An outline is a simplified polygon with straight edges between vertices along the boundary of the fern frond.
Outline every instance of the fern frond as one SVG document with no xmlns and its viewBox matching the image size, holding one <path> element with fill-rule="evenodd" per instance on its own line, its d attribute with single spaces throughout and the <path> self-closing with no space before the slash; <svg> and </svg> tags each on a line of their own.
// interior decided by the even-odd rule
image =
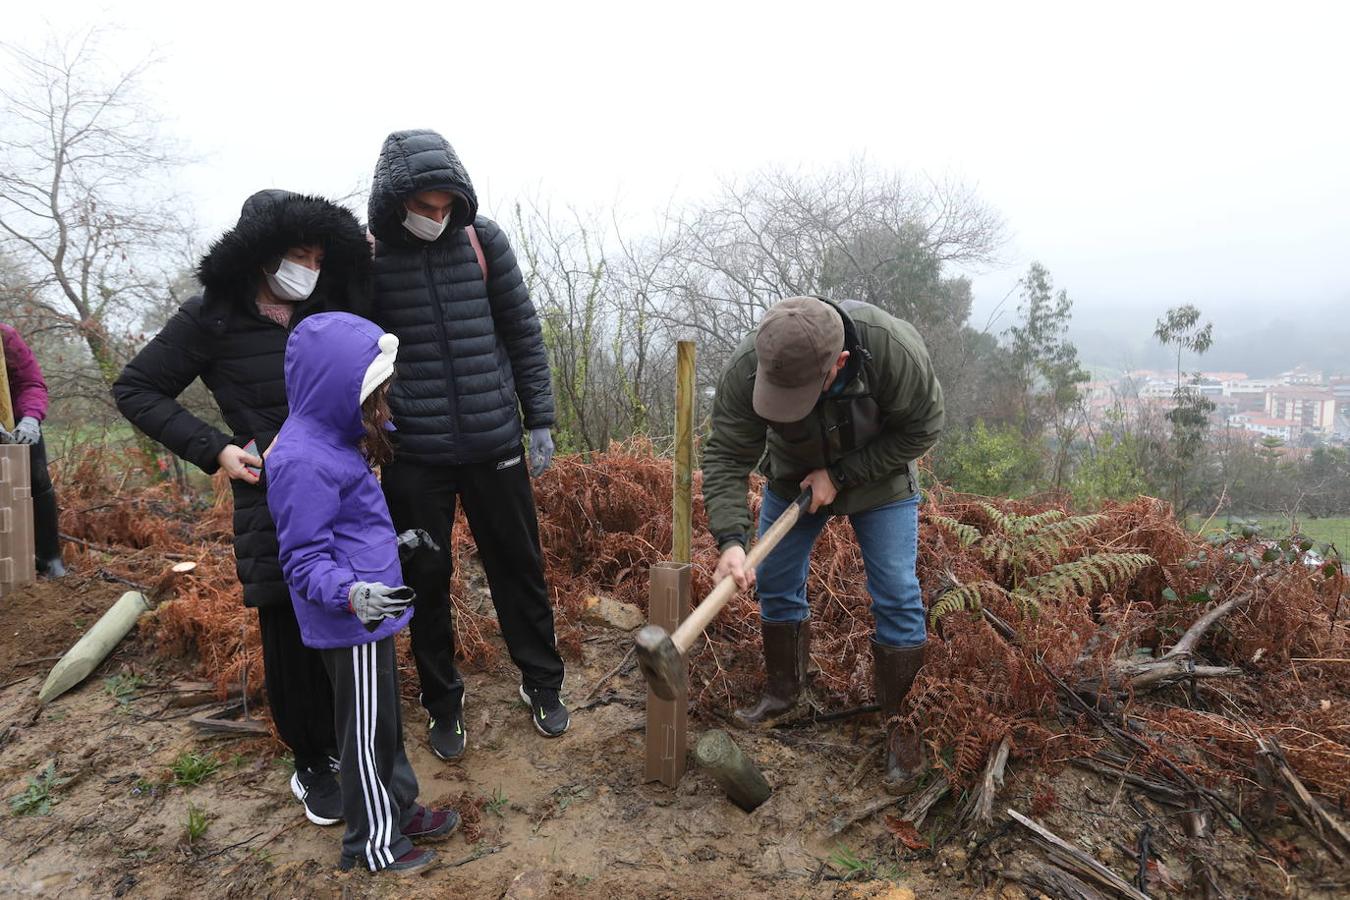
<svg viewBox="0 0 1350 900">
<path fill-rule="evenodd" d="M 985 580 L 956 586 L 944 593 L 939 601 L 935 603 L 930 611 L 930 622 L 935 624 L 943 617 L 951 613 L 963 610 L 981 610 L 983 598 L 987 596 L 1000 596 L 1006 593 L 1003 588 L 991 581 Z"/>
<path fill-rule="evenodd" d="M 1009 596 L 1018 606 L 1019 610 L 1024 617 L 1029 618 L 1034 618 L 1038 616 L 1040 612 L 1040 606 L 1036 596 L 1030 594 L 1023 590 L 1017 590 L 1010 593 Z"/>
<path fill-rule="evenodd" d="M 1137 553 L 1100 553 L 1055 566 L 1046 573 L 1025 579 L 1019 592 L 1040 600 L 1057 599 L 1070 593 L 1091 594 L 1096 586 L 1103 590 L 1132 581 L 1140 572 L 1157 563 L 1150 555 Z"/>
<path fill-rule="evenodd" d="M 999 531 L 1009 531 L 1012 518 L 995 507 L 991 504 L 982 501 L 977 504 L 986 513 Z"/>
<path fill-rule="evenodd" d="M 1100 514 L 1088 514 L 1069 518 L 1049 524 L 1034 535 L 1034 539 L 1049 550 L 1057 558 L 1063 555 L 1064 550 L 1103 521 L 1105 517 Z"/>
<path fill-rule="evenodd" d="M 981 532 L 975 527 L 944 516 L 931 516 L 932 522 L 948 531 L 956 537 L 962 547 L 969 547 L 981 538 Z"/>
<path fill-rule="evenodd" d="M 1065 515 L 1060 509 L 1050 509 L 1028 516 L 1016 516 L 1018 530 L 1022 533 L 1028 533 L 1040 530 L 1049 525 L 1063 519 Z"/>
</svg>

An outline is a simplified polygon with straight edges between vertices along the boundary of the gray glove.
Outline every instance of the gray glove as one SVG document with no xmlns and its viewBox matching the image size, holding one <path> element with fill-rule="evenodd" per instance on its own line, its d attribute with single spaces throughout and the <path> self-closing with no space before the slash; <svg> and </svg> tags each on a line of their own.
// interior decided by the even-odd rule
<svg viewBox="0 0 1350 900">
<path fill-rule="evenodd" d="M 397 543 L 400 562 L 405 563 L 413 557 L 419 550 L 426 549 L 435 552 L 439 552 L 441 548 L 424 529 L 411 529 L 397 535 Z"/>
<path fill-rule="evenodd" d="M 529 430 L 529 457 L 530 473 L 531 477 L 537 477 L 547 470 L 551 464 L 556 449 L 549 428 L 539 428 Z"/>
<path fill-rule="evenodd" d="M 381 583 L 355 582 L 349 592 L 349 605 L 357 617 L 369 627 L 385 618 L 396 617 L 405 611 L 415 598 L 415 594 L 411 588 L 403 587 L 394 588 Z"/>
<path fill-rule="evenodd" d="M 19 422 L 12 434 L 14 442 L 19 444 L 34 445 L 41 439 L 41 430 L 39 421 L 31 416 L 25 416 Z"/>
</svg>

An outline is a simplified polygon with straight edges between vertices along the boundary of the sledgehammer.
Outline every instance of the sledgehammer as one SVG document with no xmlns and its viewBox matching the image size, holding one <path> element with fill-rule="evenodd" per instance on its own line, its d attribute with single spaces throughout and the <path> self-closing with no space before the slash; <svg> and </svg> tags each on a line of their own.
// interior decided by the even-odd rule
<svg viewBox="0 0 1350 900">
<path fill-rule="evenodd" d="M 687 654 L 692 644 L 737 592 L 737 586 L 733 576 L 725 576 L 698 605 L 671 635 L 661 626 L 649 624 L 640 629 L 635 638 L 636 657 L 652 691 L 664 700 L 676 700 L 682 685 L 681 657 Z M 747 554 L 745 567 L 753 569 L 769 554 L 787 532 L 795 525 L 803 510 L 810 506 L 812 492 L 808 487 L 784 511 Z"/>
</svg>

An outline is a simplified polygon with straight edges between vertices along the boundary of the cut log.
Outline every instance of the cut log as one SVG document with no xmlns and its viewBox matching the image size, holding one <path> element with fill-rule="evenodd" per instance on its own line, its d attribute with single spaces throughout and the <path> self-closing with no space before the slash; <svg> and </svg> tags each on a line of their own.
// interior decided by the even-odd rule
<svg viewBox="0 0 1350 900">
<path fill-rule="evenodd" d="M 741 750 L 725 731 L 713 729 L 703 733 L 696 746 L 695 757 L 700 766 L 710 773 L 731 800 L 745 812 L 752 812 L 770 796 L 772 789 L 758 768 Z"/>
<path fill-rule="evenodd" d="M 181 576 L 193 572 L 197 567 L 197 562 L 185 561 L 173 565 L 163 573 L 147 594 L 147 601 L 152 609 L 171 597 Z"/>
<path fill-rule="evenodd" d="M 1006 811 L 1012 818 L 1031 832 L 1035 840 L 1046 852 L 1047 858 L 1053 863 L 1076 877 L 1109 891 L 1114 895 L 1132 900 L 1150 900 L 1147 896 L 1094 858 L 1048 830 L 1038 823 L 1010 808 Z"/>
<path fill-rule="evenodd" d="M 113 605 L 61 658 L 53 668 L 38 694 L 39 703 L 46 704 L 82 682 L 103 661 L 134 626 L 141 614 L 150 608 L 144 595 L 135 590 L 122 595 Z"/>
</svg>

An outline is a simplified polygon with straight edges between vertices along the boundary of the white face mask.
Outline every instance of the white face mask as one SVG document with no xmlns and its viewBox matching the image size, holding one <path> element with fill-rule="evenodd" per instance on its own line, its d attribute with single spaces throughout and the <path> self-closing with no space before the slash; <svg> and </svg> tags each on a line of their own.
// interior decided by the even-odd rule
<svg viewBox="0 0 1350 900">
<path fill-rule="evenodd" d="M 449 222 L 450 217 L 448 213 L 442 221 L 438 222 L 433 219 L 406 210 L 403 225 L 413 235 L 425 241 L 434 241 L 442 234 Z"/>
<path fill-rule="evenodd" d="M 320 272 L 296 263 L 288 259 L 283 259 L 275 273 L 266 273 L 267 282 L 273 293 L 278 299 L 295 302 L 308 298 L 316 286 Z"/>
</svg>

